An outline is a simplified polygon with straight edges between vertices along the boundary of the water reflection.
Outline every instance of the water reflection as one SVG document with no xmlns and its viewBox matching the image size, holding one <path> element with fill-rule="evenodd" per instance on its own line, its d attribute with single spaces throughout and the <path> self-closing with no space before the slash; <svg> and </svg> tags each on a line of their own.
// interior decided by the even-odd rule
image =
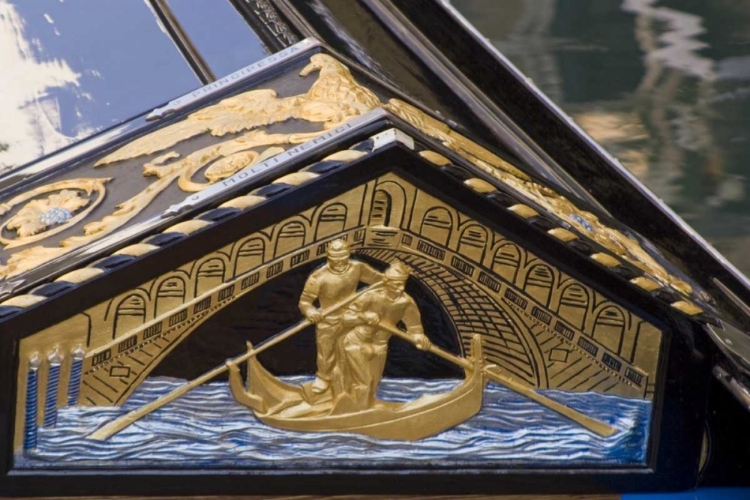
<svg viewBox="0 0 750 500">
<path fill-rule="evenodd" d="M 50 95 L 50 88 L 78 87 L 80 75 L 72 70 L 66 61 L 55 60 L 37 61 L 33 55 L 31 41 L 18 36 L 24 29 L 24 21 L 13 6 L 3 2 L 0 6 L 0 50 L 4 68 L 0 76 L 0 84 L 3 90 L 0 100 L 0 114 L 5 125 L 0 136 L 0 166 L 4 168 L 25 162 L 37 156 L 46 149 L 55 150 L 75 140 L 75 135 L 71 137 L 60 132 L 60 110 Z M 48 21 L 55 32 L 54 20 L 49 17 Z M 85 125 L 82 126 L 81 134 L 86 134 Z"/>
<path fill-rule="evenodd" d="M 743 271 L 750 275 L 750 257 L 745 250 L 750 241 L 750 210 L 745 165 L 750 159 L 748 140 L 750 124 L 750 0 L 624 0 L 618 3 L 593 0 L 453 0 L 453 4 L 491 41 L 588 132 Z"/>
<path fill-rule="evenodd" d="M 196 87 L 199 83 L 170 40 L 161 30 L 145 3 L 114 0 L 85 1 L 81 0 L 0 0 L 0 58 L 2 62 L 0 108 L 0 167 L 7 168 L 20 165 L 52 152 Z"/>
</svg>

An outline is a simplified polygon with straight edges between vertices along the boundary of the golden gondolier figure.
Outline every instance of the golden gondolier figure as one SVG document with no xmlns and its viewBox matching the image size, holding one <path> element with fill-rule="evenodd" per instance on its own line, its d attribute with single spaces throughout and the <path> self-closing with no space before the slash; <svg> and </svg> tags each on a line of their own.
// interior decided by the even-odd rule
<svg viewBox="0 0 750 500">
<path fill-rule="evenodd" d="M 365 263 L 350 259 L 350 248 L 345 241 L 338 239 L 330 243 L 327 250 L 327 263 L 313 272 L 306 281 L 299 303 L 300 312 L 312 323 L 316 325 L 317 369 L 316 378 L 312 387 L 313 393 L 322 394 L 329 388 L 337 360 L 337 354 L 342 332 L 341 313 L 331 314 L 324 318 L 320 312 L 353 295 L 359 283 L 373 284 L 381 280 L 382 274 L 376 271 Z M 313 305 L 317 300 L 319 307 Z"/>
<path fill-rule="evenodd" d="M 395 261 L 385 272 L 384 287 L 367 292 L 350 305 L 343 314 L 343 324 L 348 331 L 343 338 L 343 361 L 341 373 L 342 380 L 333 384 L 336 389 L 343 387 L 343 393 L 336 395 L 336 412 L 348 412 L 365 410 L 373 406 L 378 385 L 382 377 L 387 357 L 388 343 L 392 333 L 378 325 L 385 325 L 395 328 L 401 321 L 406 327 L 406 333 L 412 337 L 418 348 L 428 350 L 432 344 L 424 334 L 419 310 L 415 302 L 404 290 L 410 269 L 400 261 Z"/>
</svg>

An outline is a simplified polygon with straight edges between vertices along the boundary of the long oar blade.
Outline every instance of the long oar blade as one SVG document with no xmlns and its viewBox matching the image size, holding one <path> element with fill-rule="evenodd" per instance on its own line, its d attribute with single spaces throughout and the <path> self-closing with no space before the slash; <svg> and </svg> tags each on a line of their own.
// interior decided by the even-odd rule
<svg viewBox="0 0 750 500">
<path fill-rule="evenodd" d="M 110 422 L 98 429 L 88 436 L 89 439 L 98 440 L 105 440 L 147 415 L 173 401 L 193 389 L 221 374 L 229 368 L 224 364 L 207 372 L 170 393 L 157 399 Z M 232 359 L 232 363 L 239 364 L 288 338 L 312 324 L 308 321 L 304 320 L 264 342 L 252 350 Z M 323 318 L 348 305 L 365 293 L 381 286 L 383 282 L 377 282 L 321 312 Z"/>
<path fill-rule="evenodd" d="M 496 366 L 483 366 L 483 372 L 487 378 L 512 390 L 566 417 L 587 429 L 603 437 L 609 437 L 618 431 L 613 427 L 544 396 L 536 392 L 533 388 L 523 384 L 502 373 L 502 369 Z M 473 364 L 465 358 L 461 358 L 435 346 L 431 346 L 427 351 L 432 353 L 465 369 L 473 369 Z M 384 329 L 413 344 L 416 342 L 407 334 L 401 330 L 386 324 L 380 323 L 378 327 Z"/>
<path fill-rule="evenodd" d="M 609 437 L 616 433 L 617 429 L 605 423 L 584 414 L 538 393 L 532 388 L 516 381 L 510 377 L 502 373 L 500 368 L 496 366 L 485 366 L 483 372 L 489 379 L 514 391 L 546 407 L 571 420 L 591 431 L 603 437 Z"/>
<path fill-rule="evenodd" d="M 217 367 L 169 393 L 108 423 L 95 431 L 87 437 L 90 439 L 97 440 L 105 440 L 149 414 L 177 399 L 191 390 L 221 374 L 229 368 L 225 365 Z M 308 321 L 302 321 L 293 327 L 287 330 L 280 335 L 272 339 L 273 344 L 298 332 L 310 324 Z M 249 352 L 232 361 L 239 363 L 252 356 L 257 355 L 259 351 L 264 350 L 259 348 Z M 264 345 L 265 349 L 270 346 Z"/>
</svg>

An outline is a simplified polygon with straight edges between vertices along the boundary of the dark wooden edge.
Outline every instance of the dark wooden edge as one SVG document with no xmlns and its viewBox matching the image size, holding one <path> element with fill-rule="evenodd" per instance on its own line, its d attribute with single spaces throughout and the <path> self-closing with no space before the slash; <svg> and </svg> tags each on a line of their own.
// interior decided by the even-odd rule
<svg viewBox="0 0 750 500">
<path fill-rule="evenodd" d="M 314 35 L 301 29 L 297 24 L 289 21 L 288 15 L 270 0 L 229 0 L 238 12 L 245 20 L 256 34 L 271 52 L 277 52 L 306 37 Z M 259 14 L 257 10 L 264 10 L 267 12 Z"/>
</svg>

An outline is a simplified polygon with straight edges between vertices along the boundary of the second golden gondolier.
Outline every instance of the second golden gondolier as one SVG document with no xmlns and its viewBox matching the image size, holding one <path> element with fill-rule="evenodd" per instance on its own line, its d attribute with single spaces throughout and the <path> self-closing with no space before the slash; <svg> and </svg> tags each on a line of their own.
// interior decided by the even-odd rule
<svg viewBox="0 0 750 500">
<path fill-rule="evenodd" d="M 314 394 L 321 394 L 327 391 L 330 385 L 337 360 L 338 345 L 342 328 L 341 314 L 337 313 L 323 317 L 319 310 L 325 309 L 353 295 L 359 283 L 373 284 L 381 280 L 383 276 L 367 264 L 349 259 L 351 252 L 348 244 L 344 240 L 338 239 L 330 243 L 327 250 L 327 263 L 313 272 L 306 281 L 299 303 L 300 312 L 312 323 L 316 325 L 317 371 L 312 390 Z M 318 308 L 313 304 L 318 301 Z"/>
<path fill-rule="evenodd" d="M 398 324 L 402 322 L 406 328 L 406 333 L 420 350 L 428 350 L 432 344 L 424 332 L 419 310 L 412 297 L 405 293 L 405 286 L 411 270 L 404 264 L 397 260 L 385 271 L 383 288 L 366 292 L 346 309 L 341 318 L 346 330 L 342 343 L 343 350 L 342 361 L 343 382 L 335 384 L 336 390 L 341 386 L 343 394 L 336 398 L 335 412 L 345 412 L 360 411 L 371 408 L 375 402 L 377 390 L 383 374 L 387 357 L 389 340 Z"/>
</svg>

